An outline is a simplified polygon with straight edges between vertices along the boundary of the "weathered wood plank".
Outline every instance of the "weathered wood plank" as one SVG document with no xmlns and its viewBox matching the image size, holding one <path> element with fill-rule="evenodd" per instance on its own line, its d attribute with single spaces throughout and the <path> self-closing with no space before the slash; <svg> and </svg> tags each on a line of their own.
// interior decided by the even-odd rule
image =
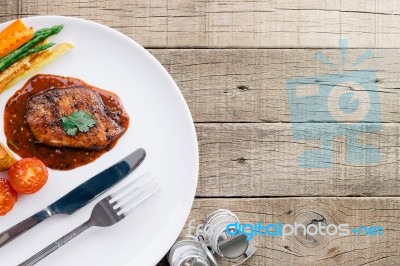
<svg viewBox="0 0 400 266">
<path fill-rule="evenodd" d="M 0 4 L 0 23 L 15 19 L 18 15 L 20 12 L 18 2 L 20 1 L 16 0 L 11 0 L 13 1 L 1 1 Z"/>
<path fill-rule="evenodd" d="M 376 97 L 369 97 L 372 110 L 380 107 L 380 113 L 374 112 L 378 116 L 366 117 L 360 120 L 374 122 L 380 119 L 385 122 L 400 122 L 400 64 L 400 50 L 394 49 L 376 49 L 371 51 L 371 58 L 365 60 L 357 66 L 351 66 L 366 50 L 351 49 L 347 51 L 347 62 L 344 68 L 345 72 L 341 71 L 341 58 L 339 49 L 329 49 L 320 51 L 333 63 L 338 65 L 337 70 L 316 60 L 316 53 L 320 50 L 306 49 L 237 49 L 233 50 L 225 49 L 184 49 L 174 50 L 154 49 L 150 51 L 166 68 L 177 83 L 187 101 L 196 122 L 291 122 L 287 82 L 294 77 L 309 77 L 313 83 L 329 85 L 319 91 L 320 95 L 311 103 L 325 104 L 328 98 L 321 91 L 332 88 L 345 80 L 357 83 L 361 81 L 367 91 L 378 91 Z M 295 122 L 314 121 L 323 121 L 329 110 L 326 106 L 300 104 L 297 112 L 301 113 L 291 119 Z M 337 114 L 335 118 L 342 122 L 343 116 Z M 355 92 L 350 87 L 345 87 L 347 92 Z"/>
<path fill-rule="evenodd" d="M 338 47 L 338 38 L 347 38 L 351 47 L 400 47 L 400 5 L 397 1 L 371 0 L 361 0 L 354 2 L 333 0 L 323 1 L 314 0 L 310 1 L 291 0 L 279 1 L 270 0 L 266 1 L 221 1 L 217 0 L 205 1 L 180 0 L 176 1 L 159 1 L 133 0 L 117 1 L 95 0 L 84 1 L 70 0 L 45 0 L 41 1 L 21 0 L 21 10 L 19 14 L 23 16 L 40 15 L 56 15 L 76 16 L 100 22 L 121 31 L 147 47 L 302 47 Z"/>
<path fill-rule="evenodd" d="M 371 145 L 357 150 L 357 143 L 348 144 L 344 136 L 334 137 L 331 147 L 327 146 L 321 149 L 321 139 L 326 138 L 332 133 L 337 135 L 346 133 L 346 130 L 335 128 L 333 123 L 323 124 L 296 124 L 294 129 L 301 129 L 297 133 L 297 140 L 293 136 L 293 129 L 290 124 L 273 123 L 275 124 L 262 123 L 208 124 L 196 124 L 199 145 L 200 161 L 200 174 L 197 192 L 197 196 L 205 197 L 244 196 L 252 197 L 263 196 L 378 196 L 400 195 L 399 169 L 400 143 L 399 124 L 384 124 L 381 131 L 363 134 L 374 129 L 374 124 L 366 124 L 347 131 L 351 136 L 357 138 L 358 142 Z M 305 160 L 305 165 L 299 167 L 299 157 L 306 150 L 320 150 L 322 154 Z M 372 146 L 380 150 L 380 161 L 365 161 L 362 163 L 353 161 L 363 157 L 373 160 L 375 155 Z M 324 166 L 324 162 L 329 162 L 328 155 L 332 156 L 330 168 L 314 168 Z M 322 165 L 314 165 L 321 158 Z"/>
<path fill-rule="evenodd" d="M 260 221 L 264 224 L 273 223 L 293 224 L 297 222 L 305 225 L 322 223 L 322 225 L 335 224 L 348 224 L 350 229 L 362 226 L 380 225 L 383 229 L 383 236 L 341 236 L 303 235 L 300 231 L 297 236 L 291 236 L 284 240 L 280 237 L 258 236 L 254 238 L 255 244 L 258 249 L 254 257 L 249 260 L 245 265 L 386 265 L 400 265 L 400 226 L 398 222 L 400 218 L 400 198 L 270 198 L 266 199 L 199 199 L 195 200 L 192 210 L 185 227 L 180 235 L 184 236 L 188 232 L 187 227 L 189 220 L 196 219 L 194 225 L 202 223 L 206 215 L 217 209 L 223 208 L 233 211 L 238 217 L 241 223 L 248 223 L 253 224 Z M 220 265 L 231 265 L 226 262 Z"/>
</svg>

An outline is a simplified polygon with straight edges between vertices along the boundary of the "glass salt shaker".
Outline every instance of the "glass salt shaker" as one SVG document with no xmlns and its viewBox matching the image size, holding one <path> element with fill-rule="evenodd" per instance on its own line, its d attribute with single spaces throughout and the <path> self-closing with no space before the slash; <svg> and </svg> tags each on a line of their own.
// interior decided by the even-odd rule
<svg viewBox="0 0 400 266">
<path fill-rule="evenodd" d="M 168 261 L 171 266 L 211 266 L 210 262 L 206 253 L 209 250 L 205 250 L 201 242 L 195 237 L 189 236 L 191 237 L 186 237 L 177 242 L 171 249 L 168 256 Z"/>
<path fill-rule="evenodd" d="M 223 209 L 219 209 L 208 215 L 204 221 L 203 232 L 202 232 L 206 245 L 210 246 L 213 251 L 220 256 L 227 259 L 235 259 L 236 262 L 240 257 L 244 256 L 244 259 L 234 264 L 241 264 L 254 254 L 256 249 L 252 242 L 247 239 L 246 235 L 242 234 L 228 234 L 227 231 L 234 232 L 238 229 L 232 225 L 240 224 L 239 220 L 235 214 L 228 210 Z"/>
<path fill-rule="evenodd" d="M 230 210 L 219 209 L 208 215 L 205 220 L 197 235 L 184 238 L 176 243 L 171 249 L 168 256 L 168 260 L 171 266 L 219 266 L 212 252 L 230 261 L 234 265 L 238 265 L 244 262 L 254 254 L 256 249 L 252 242 L 246 239 L 246 235 L 242 234 L 236 234 L 236 227 L 232 227 L 232 225 L 240 224 L 238 219 Z"/>
</svg>

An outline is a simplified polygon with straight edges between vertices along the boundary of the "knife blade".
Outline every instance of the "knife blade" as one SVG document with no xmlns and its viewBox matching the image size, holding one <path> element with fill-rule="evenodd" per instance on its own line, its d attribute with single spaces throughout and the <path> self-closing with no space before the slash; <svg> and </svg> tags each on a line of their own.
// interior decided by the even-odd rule
<svg viewBox="0 0 400 266">
<path fill-rule="evenodd" d="M 71 191 L 47 207 L 17 224 L 0 234 L 0 248 L 28 230 L 50 217 L 57 214 L 71 214 L 87 204 L 127 176 L 137 168 L 145 158 L 146 154 L 145 149 L 140 148 L 135 151 L 112 166 L 106 169 L 75 188 Z"/>
</svg>

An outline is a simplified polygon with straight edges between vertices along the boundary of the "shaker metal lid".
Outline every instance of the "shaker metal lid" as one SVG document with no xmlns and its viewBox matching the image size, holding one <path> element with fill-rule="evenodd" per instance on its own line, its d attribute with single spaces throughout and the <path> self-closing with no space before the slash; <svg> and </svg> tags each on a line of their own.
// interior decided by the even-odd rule
<svg viewBox="0 0 400 266">
<path fill-rule="evenodd" d="M 247 236 L 243 234 L 239 235 L 236 235 L 232 237 L 230 237 L 219 243 L 218 244 L 218 248 L 221 253 L 226 258 L 230 259 L 234 259 L 239 257 L 243 255 L 246 251 L 249 245 L 249 241 L 247 240 Z"/>
</svg>

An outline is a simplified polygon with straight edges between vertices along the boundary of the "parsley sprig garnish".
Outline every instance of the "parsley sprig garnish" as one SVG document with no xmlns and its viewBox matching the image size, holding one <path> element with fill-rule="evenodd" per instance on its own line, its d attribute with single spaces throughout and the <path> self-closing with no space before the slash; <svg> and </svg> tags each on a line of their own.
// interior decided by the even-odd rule
<svg viewBox="0 0 400 266">
<path fill-rule="evenodd" d="M 68 135 L 72 136 L 76 135 L 77 131 L 83 132 L 87 132 L 93 127 L 96 125 L 96 121 L 92 115 L 82 110 L 75 110 L 71 115 L 64 117 L 60 118 L 62 119 L 62 126 L 64 130 Z"/>
</svg>

